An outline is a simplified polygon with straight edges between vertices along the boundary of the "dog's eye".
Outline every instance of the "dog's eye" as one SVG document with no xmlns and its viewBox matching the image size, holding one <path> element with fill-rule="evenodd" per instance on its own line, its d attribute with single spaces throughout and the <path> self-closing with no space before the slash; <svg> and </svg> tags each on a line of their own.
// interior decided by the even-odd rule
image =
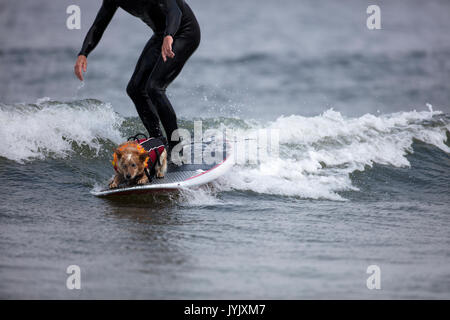
<svg viewBox="0 0 450 320">
<path fill-rule="evenodd" d="M 136 167 L 136 163 L 135 165 L 134 163 L 130 166 L 135 167 Z"/>
</svg>

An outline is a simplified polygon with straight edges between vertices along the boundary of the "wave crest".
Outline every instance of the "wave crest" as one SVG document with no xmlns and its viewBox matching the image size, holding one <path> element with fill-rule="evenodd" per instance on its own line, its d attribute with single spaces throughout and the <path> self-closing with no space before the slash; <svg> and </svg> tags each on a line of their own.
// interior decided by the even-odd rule
<svg viewBox="0 0 450 320">
<path fill-rule="evenodd" d="M 261 193 L 316 199 L 345 200 L 338 192 L 357 190 L 350 178 L 350 173 L 370 167 L 375 163 L 397 167 L 407 167 L 411 165 L 406 155 L 413 153 L 413 143 L 416 139 L 432 145 L 449 154 L 450 149 L 446 143 L 449 121 L 441 112 L 433 111 L 430 105 L 430 111 L 411 111 L 378 116 L 367 114 L 358 118 L 347 118 L 338 112 L 331 109 L 318 116 L 312 117 L 305 117 L 294 115 L 279 118 L 275 121 L 259 128 L 263 128 L 279 130 L 280 158 L 261 159 L 257 166 L 244 165 L 234 167 L 232 174 L 228 175 L 225 188 L 244 190 Z M 251 135 L 250 131 L 256 128 L 239 131 L 238 136 Z"/>
<path fill-rule="evenodd" d="M 49 156 L 66 157 L 73 151 L 73 143 L 86 147 L 97 152 L 101 149 L 100 139 L 108 139 L 118 144 L 123 138 L 119 130 L 123 120 L 113 109 L 110 105 L 92 99 L 69 102 L 54 101 L 48 98 L 38 99 L 35 104 L 28 104 L 0 105 L 0 134 L 2 141 L 0 148 L 0 156 L 22 163 L 27 160 L 36 159 L 43 159 Z"/>
</svg>

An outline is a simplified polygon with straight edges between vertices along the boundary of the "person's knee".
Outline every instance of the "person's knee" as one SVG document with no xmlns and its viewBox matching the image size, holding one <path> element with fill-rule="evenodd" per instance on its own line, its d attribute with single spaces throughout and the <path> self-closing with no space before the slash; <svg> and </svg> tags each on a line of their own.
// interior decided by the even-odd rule
<svg viewBox="0 0 450 320">
<path fill-rule="evenodd" d="M 129 97 L 132 99 L 138 96 L 138 91 L 137 87 L 133 81 L 130 81 L 127 86 L 126 91 Z"/>
<path fill-rule="evenodd" d="M 131 99 L 134 99 L 146 95 L 146 93 L 145 89 L 141 88 L 144 86 L 141 86 L 137 85 L 134 81 L 130 81 L 127 86 L 126 90 L 128 95 Z"/>
<path fill-rule="evenodd" d="M 153 80 L 149 80 L 146 87 L 146 91 L 150 98 L 156 98 L 164 94 L 165 90 L 165 88 L 161 86 L 158 82 Z"/>
</svg>

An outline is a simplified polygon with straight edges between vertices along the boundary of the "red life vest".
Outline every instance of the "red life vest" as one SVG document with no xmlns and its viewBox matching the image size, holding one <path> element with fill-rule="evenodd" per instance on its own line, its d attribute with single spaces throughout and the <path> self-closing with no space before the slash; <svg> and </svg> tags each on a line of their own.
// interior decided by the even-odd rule
<svg viewBox="0 0 450 320">
<path fill-rule="evenodd" d="M 120 149 L 123 149 L 131 143 L 138 143 L 137 148 L 142 152 L 147 152 L 148 156 L 145 161 L 145 168 L 151 171 L 159 160 L 159 157 L 165 149 L 165 145 L 160 139 L 156 138 L 149 138 L 145 139 L 138 139 L 135 141 L 131 141 L 121 146 Z M 118 161 L 117 155 L 118 154 L 114 153 L 112 163 L 116 172 L 118 171 L 117 167 Z"/>
<path fill-rule="evenodd" d="M 160 139 L 156 138 L 150 138 L 146 139 L 139 139 L 138 142 L 148 153 L 149 154 L 149 158 L 147 164 L 147 168 L 152 169 L 159 160 L 160 155 L 164 152 L 165 148 L 164 144 Z"/>
</svg>

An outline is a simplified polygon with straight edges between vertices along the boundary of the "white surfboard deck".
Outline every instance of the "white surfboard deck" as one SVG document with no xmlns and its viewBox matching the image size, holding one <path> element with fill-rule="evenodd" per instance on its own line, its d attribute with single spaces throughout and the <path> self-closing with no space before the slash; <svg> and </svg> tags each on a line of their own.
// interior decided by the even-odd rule
<svg viewBox="0 0 450 320">
<path fill-rule="evenodd" d="M 194 160 L 194 150 L 198 150 L 198 145 L 191 144 L 191 149 L 192 155 L 191 160 L 194 164 L 183 164 L 179 166 L 173 165 L 169 165 L 165 177 L 161 179 L 154 178 L 150 183 L 143 185 L 130 186 L 126 187 L 121 187 L 113 189 L 106 188 L 99 191 L 90 191 L 94 196 L 101 197 L 108 197 L 130 195 L 145 194 L 159 192 L 171 192 L 186 188 L 191 188 L 200 186 L 209 183 L 223 175 L 230 170 L 234 163 L 234 155 L 231 143 L 225 142 L 221 159 L 218 161 L 210 163 L 205 163 L 205 159 L 201 164 L 195 164 Z M 209 145 L 204 143 L 199 146 L 203 151 Z"/>
</svg>

